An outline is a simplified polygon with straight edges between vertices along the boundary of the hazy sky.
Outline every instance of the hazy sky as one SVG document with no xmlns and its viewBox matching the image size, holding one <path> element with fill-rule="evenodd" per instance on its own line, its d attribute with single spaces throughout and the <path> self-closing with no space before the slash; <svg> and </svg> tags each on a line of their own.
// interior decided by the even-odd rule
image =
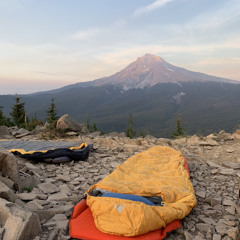
<svg viewBox="0 0 240 240">
<path fill-rule="evenodd" d="M 217 76 L 240 80 L 240 0 L 234 0 L 0 0 L 0 94 L 27 93 L 58 88 L 72 83 L 92 80 L 116 73 L 144 54 L 149 53 L 162 57 L 166 61 L 177 66 Z"/>
</svg>

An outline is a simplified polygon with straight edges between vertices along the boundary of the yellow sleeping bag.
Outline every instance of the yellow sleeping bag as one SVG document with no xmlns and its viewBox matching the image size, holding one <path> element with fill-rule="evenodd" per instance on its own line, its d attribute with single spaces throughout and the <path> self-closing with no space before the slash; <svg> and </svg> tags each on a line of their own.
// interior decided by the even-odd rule
<svg viewBox="0 0 240 240">
<path fill-rule="evenodd" d="M 91 187 L 87 193 L 87 204 L 90 208 L 93 216 L 96 227 L 101 231 L 105 233 L 128 236 L 134 236 L 143 234 L 164 227 L 169 223 L 176 219 L 181 219 L 188 215 L 192 209 L 197 204 L 192 184 L 187 171 L 184 167 L 184 158 L 180 152 L 168 147 L 158 146 L 149 149 L 130 158 L 121 165 L 120 165 L 110 174 L 101 181 Z M 163 200 L 161 205 L 148 205 L 143 202 L 111 197 L 103 197 L 99 192 L 105 192 L 126 194 L 147 197 L 159 197 Z"/>
</svg>

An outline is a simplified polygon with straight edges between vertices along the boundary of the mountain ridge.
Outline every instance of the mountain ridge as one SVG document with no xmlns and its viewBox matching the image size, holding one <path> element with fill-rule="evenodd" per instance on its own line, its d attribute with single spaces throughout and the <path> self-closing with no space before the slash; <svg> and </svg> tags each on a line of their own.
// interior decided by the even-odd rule
<svg viewBox="0 0 240 240">
<path fill-rule="evenodd" d="M 171 64 L 166 61 L 162 58 L 158 56 L 151 54 L 146 54 L 143 56 L 138 58 L 134 61 L 118 72 L 107 77 L 98 78 L 94 80 L 83 82 L 79 82 L 72 84 L 67 85 L 61 88 L 40 92 L 41 93 L 54 93 L 64 91 L 71 88 L 80 87 L 89 87 L 91 86 L 96 87 L 108 85 L 112 85 L 116 87 L 120 88 L 124 91 L 135 88 L 135 89 L 139 88 L 152 87 L 159 83 L 171 83 L 180 84 L 183 82 L 224 82 L 229 83 L 240 84 L 240 82 L 232 79 L 218 77 L 203 73 L 199 72 L 191 71 Z"/>
<path fill-rule="evenodd" d="M 204 82 L 210 81 L 219 82 L 224 82 L 239 83 L 239 82 L 232 80 L 209 75 L 198 72 L 194 72 L 186 69 L 175 66 L 167 62 L 163 58 L 150 54 L 145 54 L 144 56 L 137 58 L 137 60 L 131 63 L 121 71 L 108 77 L 103 78 L 95 80 L 93 86 L 98 86 L 110 84 L 116 85 L 121 87 L 126 90 L 134 88 L 138 88 L 151 87 L 159 83 L 172 83 L 191 82 L 195 81 Z"/>
<path fill-rule="evenodd" d="M 50 91 L 18 96 L 25 102 L 25 108 L 30 118 L 36 114 L 39 119 L 46 120 L 46 111 L 50 105 L 52 97 L 54 100 L 59 117 L 67 113 L 80 122 L 85 122 L 87 118 L 96 123 L 99 129 L 105 132 L 112 131 L 125 132 L 129 113 L 133 114 L 134 128 L 139 132 L 142 130 L 158 137 L 171 137 L 171 132 L 175 132 L 175 126 L 178 114 L 180 114 L 183 121 L 186 133 L 191 135 L 197 133 L 205 135 L 209 133 L 224 130 L 228 132 L 234 131 L 240 122 L 240 84 L 234 84 L 239 82 L 207 75 L 205 74 L 192 72 L 182 68 L 177 67 L 168 63 L 160 57 L 148 54 L 141 57 L 116 74 L 89 82 L 79 83 Z M 14 103 L 16 95 L 0 96 L 0 103 L 3 107 L 4 114 L 9 114 Z M 156 77 L 160 71 L 164 71 L 160 76 L 164 79 L 156 80 Z M 167 82 L 163 81 L 167 76 Z"/>
</svg>

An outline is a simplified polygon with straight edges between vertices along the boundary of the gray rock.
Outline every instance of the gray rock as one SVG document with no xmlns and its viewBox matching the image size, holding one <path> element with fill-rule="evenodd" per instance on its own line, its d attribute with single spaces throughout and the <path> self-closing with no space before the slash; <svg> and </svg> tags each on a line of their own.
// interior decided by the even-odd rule
<svg viewBox="0 0 240 240">
<path fill-rule="evenodd" d="M 0 181 L 2 182 L 6 185 L 11 189 L 15 188 L 14 187 L 14 183 L 11 179 L 0 176 Z"/>
<path fill-rule="evenodd" d="M 206 233 L 210 231 L 211 231 L 209 225 L 204 223 L 198 223 L 197 222 L 196 227 L 200 232 Z"/>
<path fill-rule="evenodd" d="M 0 227 L 0 240 L 4 239 L 3 238 L 4 233 L 5 229 Z"/>
<path fill-rule="evenodd" d="M 230 229 L 229 229 L 227 233 L 230 238 L 234 240 L 239 240 L 240 238 L 240 230 L 237 228 L 232 228 Z"/>
<path fill-rule="evenodd" d="M 226 151 L 228 153 L 233 153 L 234 151 L 234 149 L 232 148 L 227 148 Z"/>
<path fill-rule="evenodd" d="M 193 240 L 194 238 L 193 237 L 189 232 L 185 231 L 183 233 L 185 237 L 185 240 Z"/>
<path fill-rule="evenodd" d="M 42 226 L 45 227 L 54 227 L 54 229 L 60 229 L 62 231 L 66 232 L 68 228 L 68 224 L 69 222 L 70 221 L 66 220 L 50 221 L 52 220 L 49 221 Z"/>
<path fill-rule="evenodd" d="M 39 184 L 38 187 L 40 189 L 44 192 L 42 193 L 49 194 L 61 191 L 58 189 L 60 188 L 51 183 L 41 183 L 43 184 Z"/>
<path fill-rule="evenodd" d="M 38 202 L 34 201 L 31 201 L 25 204 L 25 209 L 30 211 L 33 212 L 37 210 L 43 210 L 43 206 L 41 206 Z"/>
<path fill-rule="evenodd" d="M 107 135 L 110 137 L 118 137 L 119 135 L 119 133 L 117 132 L 109 132 Z"/>
<path fill-rule="evenodd" d="M 59 229 L 64 230 L 62 231 L 67 232 L 69 221 L 70 220 L 60 220 L 62 221 L 58 220 L 60 221 L 56 221 L 56 228 Z"/>
<path fill-rule="evenodd" d="M 11 137 L 9 132 L 8 127 L 4 126 L 0 126 L 0 138 L 5 138 L 3 139 L 8 138 L 10 138 Z"/>
<path fill-rule="evenodd" d="M 71 180 L 70 176 L 68 175 L 57 175 L 58 180 L 65 182 L 70 182 Z"/>
<path fill-rule="evenodd" d="M 230 162 L 225 162 L 224 161 L 223 166 L 233 169 L 238 170 L 236 169 L 240 169 L 240 163 Z"/>
<path fill-rule="evenodd" d="M 0 180 L 0 198 L 3 198 L 11 202 L 16 202 L 14 201 L 18 198 L 17 197 L 13 191 L 14 190 L 12 190 L 6 185 L 2 182 Z"/>
<path fill-rule="evenodd" d="M 50 201 L 67 201 L 69 199 L 67 195 L 64 193 L 55 193 L 51 195 L 50 195 L 47 200 Z"/>
<path fill-rule="evenodd" d="M 25 208 L 26 203 L 23 201 L 19 199 L 16 199 L 15 204 L 16 204 L 21 207 L 24 208 Z"/>
<path fill-rule="evenodd" d="M 37 125 L 34 130 L 33 129 L 30 133 L 33 135 L 37 135 L 40 134 L 44 133 L 42 132 L 46 130 L 47 129 L 43 126 Z"/>
<path fill-rule="evenodd" d="M 57 122 L 57 129 L 68 130 L 79 132 L 82 130 L 82 125 L 81 125 L 70 116 L 71 115 L 66 114 L 59 118 L 59 120 Z"/>
<path fill-rule="evenodd" d="M 204 191 L 200 191 L 198 190 L 195 192 L 196 196 L 197 196 L 201 198 L 205 198 L 206 196 L 206 192 Z"/>
<path fill-rule="evenodd" d="M 69 131 L 69 132 L 64 133 L 69 137 L 77 136 L 78 134 L 77 133 L 73 131 Z"/>
<path fill-rule="evenodd" d="M 51 221 L 62 221 L 67 220 L 67 217 L 63 214 L 56 214 L 52 219 L 51 217 Z"/>
<path fill-rule="evenodd" d="M 213 236 L 213 240 L 221 240 L 222 239 L 221 235 L 218 234 L 214 234 Z"/>
<path fill-rule="evenodd" d="M 31 189 L 35 188 L 39 183 L 40 185 L 40 182 L 38 178 L 34 175 L 29 175 L 25 176 L 21 176 L 20 179 L 20 187 L 19 187 L 22 192 L 25 189 Z"/>
<path fill-rule="evenodd" d="M 68 196 L 71 195 L 71 190 L 68 186 L 67 184 L 64 184 L 60 185 L 59 189 L 60 187 L 60 192 L 67 194 Z"/>
<path fill-rule="evenodd" d="M 17 138 L 20 138 L 28 135 L 31 133 L 29 131 L 23 128 L 21 128 L 13 135 Z"/>
<path fill-rule="evenodd" d="M 0 171 L 2 172 L 3 176 L 7 176 L 18 186 L 19 186 L 20 180 L 18 165 L 18 164 L 17 160 L 13 154 L 4 149 L 0 147 Z"/>
<path fill-rule="evenodd" d="M 235 207 L 231 206 L 227 207 L 224 209 L 229 213 L 233 215 L 235 214 Z"/>
<path fill-rule="evenodd" d="M 199 219 L 205 223 L 209 225 L 214 225 L 217 223 L 212 219 L 214 218 L 200 217 L 199 215 Z"/>
<path fill-rule="evenodd" d="M 193 239 L 196 240 L 203 240 L 206 239 L 201 237 L 201 236 L 197 236 Z"/>
<path fill-rule="evenodd" d="M 224 236 L 227 232 L 227 227 L 223 224 L 219 223 L 221 224 L 217 224 L 215 230 L 216 228 L 216 232 L 222 236 Z"/>
<path fill-rule="evenodd" d="M 94 131 L 96 132 L 89 133 L 89 136 L 94 138 L 100 136 L 101 132 L 99 131 Z"/>
<path fill-rule="evenodd" d="M 221 166 L 216 163 L 212 161 L 208 160 L 207 163 L 209 166 L 216 168 L 221 168 Z"/>
<path fill-rule="evenodd" d="M 13 126 L 15 127 L 12 127 L 8 129 L 11 135 L 14 136 L 19 129 L 17 126 Z"/>
<path fill-rule="evenodd" d="M 29 201 L 33 200 L 38 196 L 36 194 L 32 193 L 21 193 L 17 194 L 17 197 L 22 200 L 25 201 Z"/>
<path fill-rule="evenodd" d="M 208 203 L 213 207 L 218 204 L 221 204 L 221 200 L 222 202 L 221 198 L 208 198 L 203 201 L 207 203 Z"/>
<path fill-rule="evenodd" d="M 232 175 L 232 176 L 236 175 L 236 171 L 233 169 L 221 169 L 219 173 L 223 175 Z"/>
<path fill-rule="evenodd" d="M 0 222 L 3 223 L 4 230 L 3 240 L 30 240 L 37 236 L 41 230 L 41 227 L 39 219 L 37 215 L 33 213 L 25 211 L 17 205 L 2 199 L 0 199 L 0 207 L 1 211 L 0 218 Z"/>
<path fill-rule="evenodd" d="M 65 209 L 56 208 L 52 208 L 50 209 L 36 210 L 34 211 L 38 216 L 40 220 L 40 221 L 45 223 L 46 222 L 57 214 L 64 213 L 65 211 Z"/>
<path fill-rule="evenodd" d="M 74 181 L 81 182 L 86 181 L 86 178 L 83 176 L 81 176 L 76 178 L 75 177 Z"/>
<path fill-rule="evenodd" d="M 229 206 L 233 207 L 236 211 L 239 216 L 240 214 L 240 209 L 237 205 L 236 203 L 229 199 L 223 200 L 223 203 L 221 203 L 225 206 Z"/>
<path fill-rule="evenodd" d="M 200 141 L 198 144 L 201 146 L 209 146 L 213 147 L 214 146 L 218 146 L 219 145 L 217 141 L 216 143 L 216 141 L 211 139 L 207 139 L 207 141 Z"/>
<path fill-rule="evenodd" d="M 41 173 L 43 171 L 40 169 L 36 166 L 28 162 L 25 164 L 25 165 L 27 169 L 37 173 Z"/>
<path fill-rule="evenodd" d="M 36 236 L 33 240 L 40 240 L 40 236 Z"/>
<path fill-rule="evenodd" d="M 47 239 L 48 240 L 53 240 L 58 239 L 58 237 L 60 229 L 54 229 L 53 231 L 48 234 Z"/>
</svg>

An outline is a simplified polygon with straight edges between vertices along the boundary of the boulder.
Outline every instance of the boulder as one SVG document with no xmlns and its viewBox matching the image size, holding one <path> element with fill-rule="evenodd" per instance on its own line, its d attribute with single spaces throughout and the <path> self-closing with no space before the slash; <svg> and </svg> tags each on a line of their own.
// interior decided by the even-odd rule
<svg viewBox="0 0 240 240">
<path fill-rule="evenodd" d="M 41 227 L 39 219 L 37 214 L 27 211 L 15 204 L 7 201 L 3 199 L 0 199 L 0 224 L 3 228 L 4 229 L 4 233 L 2 239 L 3 240 L 30 240 L 37 236 L 41 230 Z"/>
<path fill-rule="evenodd" d="M 29 131 L 23 128 L 20 128 L 15 134 L 14 136 L 17 138 L 20 138 L 28 135 L 31 133 Z"/>
<path fill-rule="evenodd" d="M 36 177 L 38 176 L 32 175 L 28 175 L 26 176 L 21 176 L 20 178 L 20 182 L 18 186 L 18 188 L 20 192 L 25 190 L 28 189 L 32 189 L 38 185 L 39 183 L 40 185 L 40 180 Z"/>
<path fill-rule="evenodd" d="M 31 132 L 32 135 L 36 135 L 40 134 L 47 129 L 46 128 L 45 126 L 41 126 L 37 125 L 35 128 L 35 130 L 34 128 Z"/>
<path fill-rule="evenodd" d="M 84 134 L 88 134 L 89 132 L 89 131 L 86 125 L 84 124 L 80 124 L 81 128 L 81 131 L 80 132 Z"/>
<path fill-rule="evenodd" d="M 237 129 L 235 132 L 235 133 L 240 135 L 240 129 Z"/>
<path fill-rule="evenodd" d="M 0 147 L 0 170 L 2 173 L 2 175 L 6 177 L 7 175 L 19 188 L 20 178 L 18 168 L 18 164 L 17 160 L 14 155 L 3 148 Z"/>
<path fill-rule="evenodd" d="M 3 198 L 9 201 L 14 202 L 16 202 L 14 201 L 18 198 L 17 197 L 14 193 L 12 189 L 11 189 L 6 185 L 2 182 L 0 180 L 0 198 Z"/>
<path fill-rule="evenodd" d="M 19 129 L 17 126 L 13 126 L 15 127 L 10 127 L 9 129 L 10 135 L 14 136 L 17 132 Z"/>
<path fill-rule="evenodd" d="M 72 131 L 81 132 L 83 128 L 84 125 L 82 124 L 80 124 L 71 117 L 70 115 L 66 114 L 64 115 L 60 118 L 59 119 L 57 122 L 57 129 L 68 130 Z M 85 128 L 84 131 L 86 130 Z"/>
<path fill-rule="evenodd" d="M 11 179 L 0 176 L 0 182 L 2 182 L 6 185 L 11 189 L 14 189 L 14 183 Z"/>
<path fill-rule="evenodd" d="M 45 182 L 47 183 L 42 183 L 38 185 L 38 188 L 42 190 L 42 192 L 46 194 L 50 194 L 55 193 L 60 191 L 59 187 L 58 187 L 51 183 Z"/>
<path fill-rule="evenodd" d="M 4 126 L 0 126 L 0 138 L 5 138 L 3 139 L 7 138 L 11 138 L 8 128 L 9 127 Z"/>
</svg>

